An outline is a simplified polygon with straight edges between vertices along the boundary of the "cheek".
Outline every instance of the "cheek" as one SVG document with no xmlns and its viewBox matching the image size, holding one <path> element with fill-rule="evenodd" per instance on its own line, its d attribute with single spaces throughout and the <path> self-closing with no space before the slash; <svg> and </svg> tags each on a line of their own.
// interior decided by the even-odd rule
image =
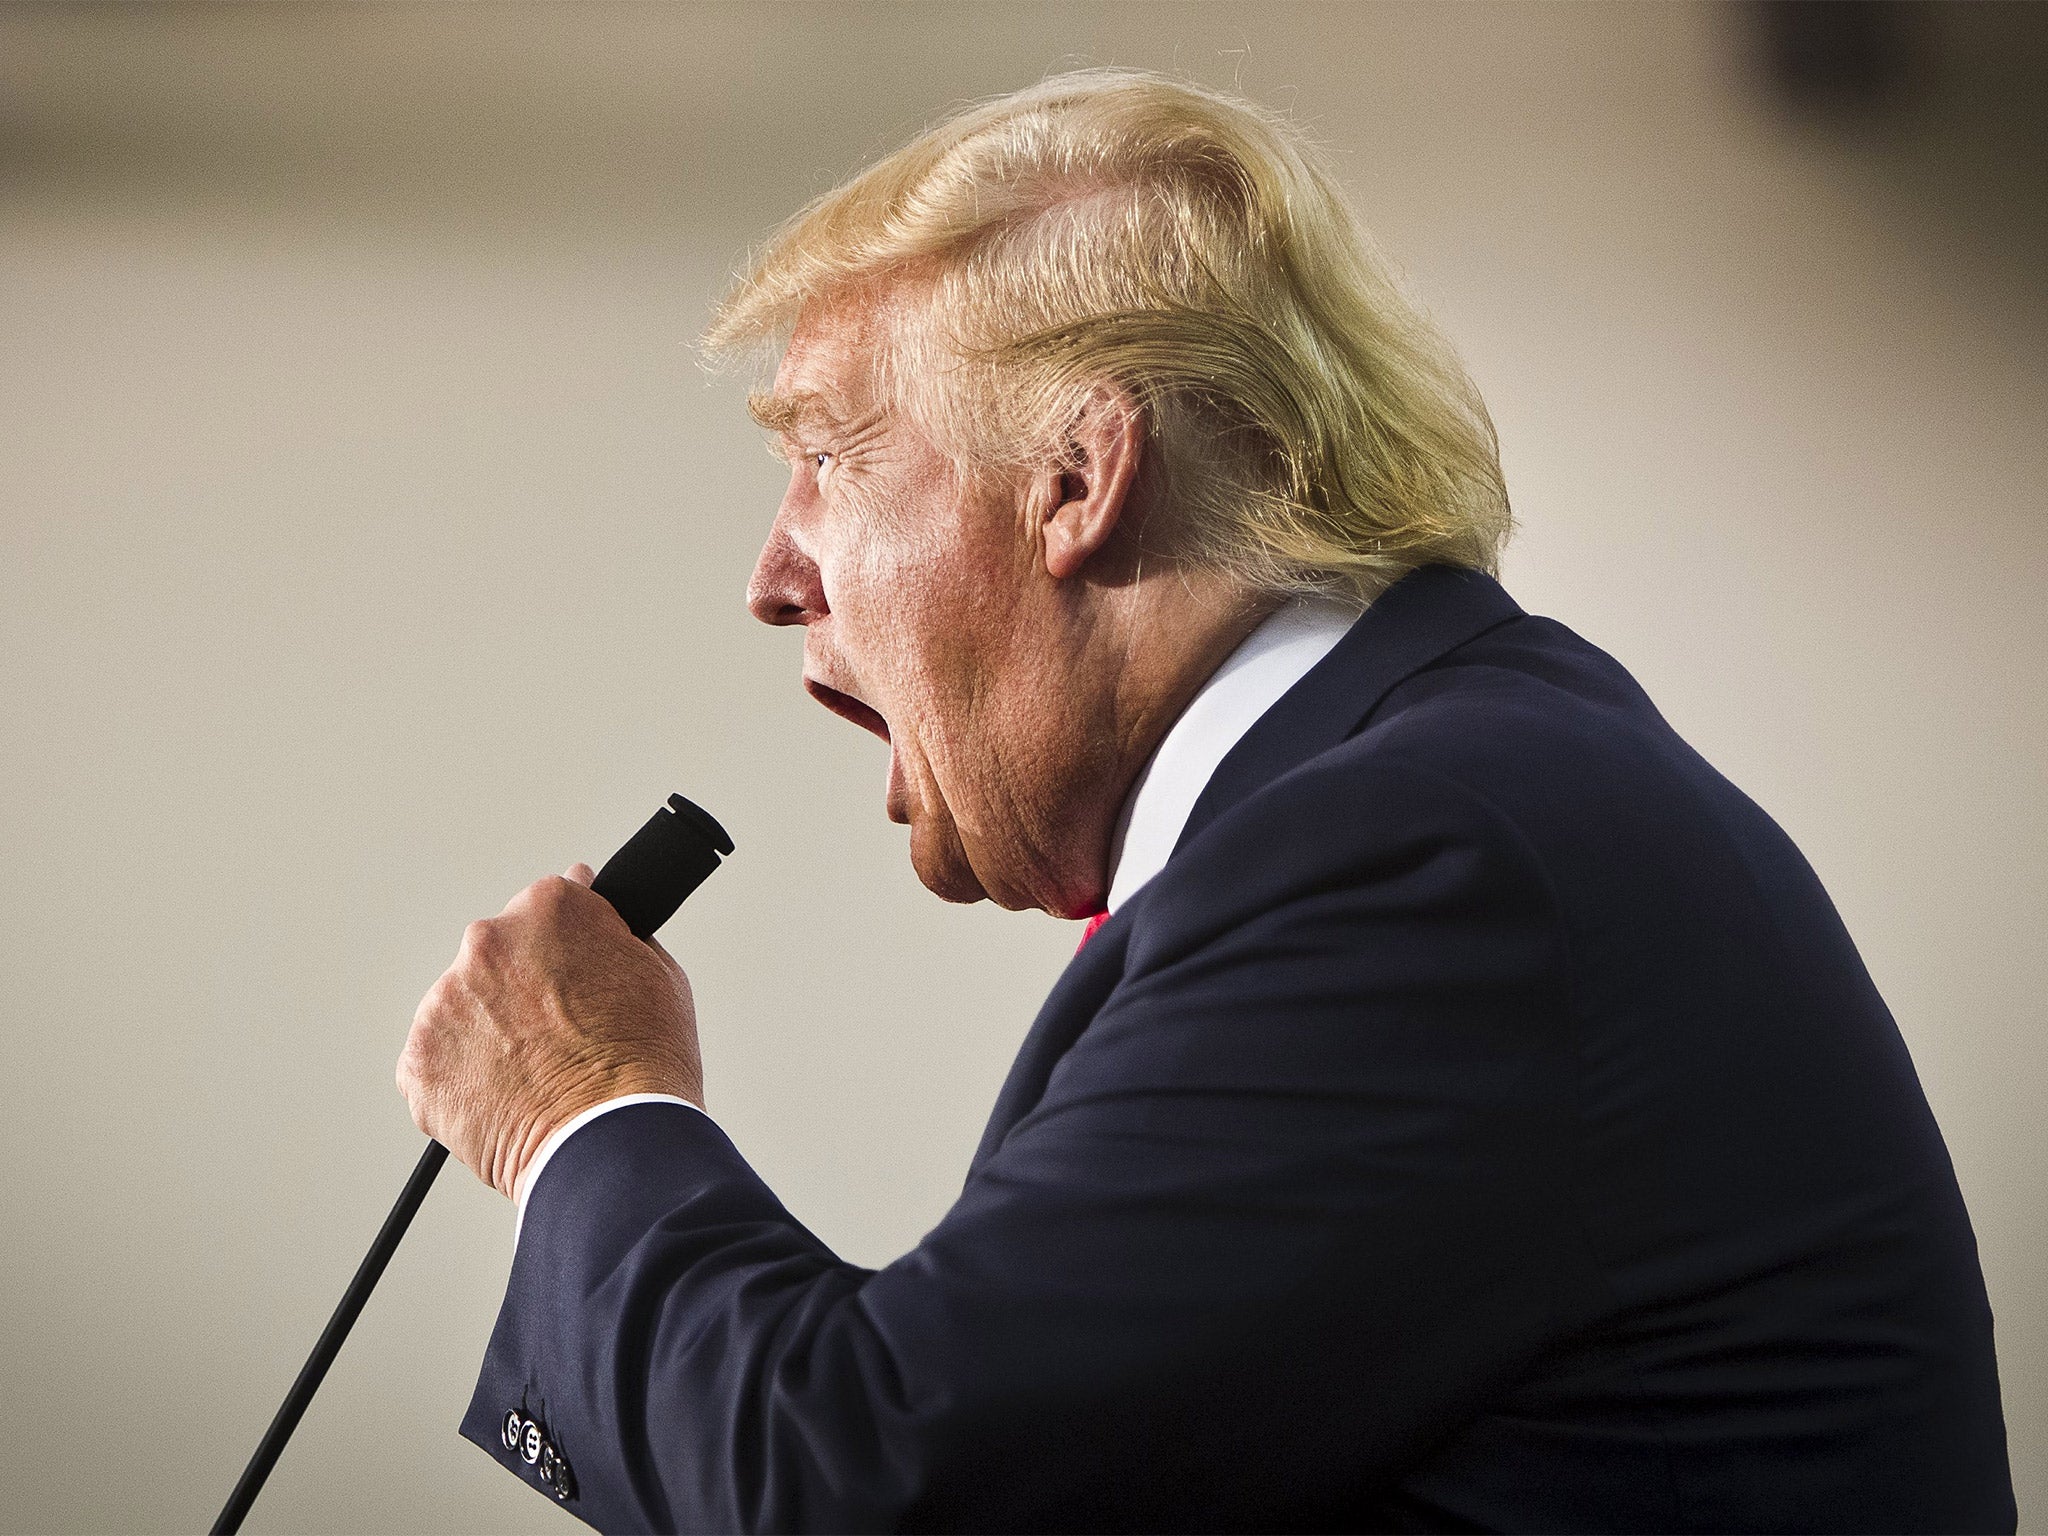
<svg viewBox="0 0 2048 1536">
<path fill-rule="evenodd" d="M 848 534 L 833 565 L 838 594 L 827 591 L 846 651 L 888 717 L 910 777 L 971 794 L 969 783 L 989 777 L 999 721 L 990 717 L 1015 686 L 1020 554 L 1013 518 L 962 494 L 949 469 L 936 461 L 920 465 L 918 472 L 847 482 L 837 508 Z"/>
<path fill-rule="evenodd" d="M 990 595 L 1000 587 L 975 561 L 943 508 L 920 520 L 882 514 L 865 520 L 867 532 L 850 543 L 840 567 L 838 598 L 826 595 L 875 660 L 890 668 L 889 683 L 911 697 L 957 691 L 962 680 L 972 683 L 977 636 L 985 627 Z"/>
</svg>

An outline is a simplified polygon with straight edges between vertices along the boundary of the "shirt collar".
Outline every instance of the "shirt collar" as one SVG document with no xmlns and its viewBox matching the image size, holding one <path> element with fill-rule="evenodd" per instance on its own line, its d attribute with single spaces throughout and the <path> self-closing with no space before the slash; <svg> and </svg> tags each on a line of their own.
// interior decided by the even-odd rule
<svg viewBox="0 0 2048 1536">
<path fill-rule="evenodd" d="M 1359 605 L 1328 599 L 1301 597 L 1290 600 L 1265 619 L 1218 667 L 1167 732 L 1128 794 L 1113 834 L 1110 854 L 1111 880 L 1106 906 L 1113 911 L 1164 867 L 1195 804 L 1221 761 L 1253 725 L 1334 647 L 1362 613 Z"/>
</svg>

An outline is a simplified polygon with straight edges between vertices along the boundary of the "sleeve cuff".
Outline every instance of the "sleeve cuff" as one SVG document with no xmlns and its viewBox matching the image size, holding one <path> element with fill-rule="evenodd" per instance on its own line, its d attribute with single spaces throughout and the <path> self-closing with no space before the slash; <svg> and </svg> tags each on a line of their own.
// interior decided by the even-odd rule
<svg viewBox="0 0 2048 1536">
<path fill-rule="evenodd" d="M 584 1110 L 550 1134 L 524 1169 L 515 1190 L 515 1246 L 531 1193 L 550 1160 L 574 1133 L 598 1118 L 616 1109 L 643 1103 L 665 1103 L 691 1108 L 701 1114 L 706 1113 L 702 1108 L 679 1096 L 656 1093 L 634 1093 L 613 1098 Z"/>
</svg>

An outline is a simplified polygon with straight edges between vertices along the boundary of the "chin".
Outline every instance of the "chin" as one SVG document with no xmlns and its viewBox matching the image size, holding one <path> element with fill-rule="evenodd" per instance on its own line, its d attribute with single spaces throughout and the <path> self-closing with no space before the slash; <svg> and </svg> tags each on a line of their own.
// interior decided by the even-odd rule
<svg viewBox="0 0 2048 1536">
<path fill-rule="evenodd" d="M 973 904 L 990 898 L 991 894 L 977 877 L 956 841 L 943 848 L 932 848 L 920 829 L 913 827 L 911 854 L 913 868 L 923 886 L 943 900 L 958 904 Z"/>
<path fill-rule="evenodd" d="M 1042 879 L 1035 884 L 1029 877 L 1035 866 L 1022 864 L 1025 879 L 1014 881 L 979 873 L 957 836 L 926 839 L 913 830 L 911 862 L 922 884 L 941 899 L 962 905 L 988 900 L 1009 911 L 1039 910 L 1059 918 L 1085 918 L 1101 910 L 1102 881 L 1090 882 L 1086 889 L 1054 887 L 1054 883 Z M 1035 872 L 1044 877 L 1050 871 L 1036 867 Z"/>
</svg>

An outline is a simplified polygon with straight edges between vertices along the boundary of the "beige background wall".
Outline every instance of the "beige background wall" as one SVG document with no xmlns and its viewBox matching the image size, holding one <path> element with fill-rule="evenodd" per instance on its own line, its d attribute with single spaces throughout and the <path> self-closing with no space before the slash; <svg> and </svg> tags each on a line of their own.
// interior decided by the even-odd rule
<svg viewBox="0 0 2048 1536">
<path fill-rule="evenodd" d="M 698 981 L 714 1110 L 795 1211 L 855 1261 L 886 1262 L 946 1208 L 1008 1059 L 1074 938 L 1070 927 L 927 898 L 881 814 L 882 751 L 801 697 L 795 638 L 753 626 L 738 599 L 779 485 L 729 382 L 706 379 L 686 346 L 732 261 L 768 225 L 951 103 L 1082 61 L 1169 66 L 1291 108 L 1330 141 L 1371 221 L 1461 345 L 1496 412 L 1522 530 L 1506 569 L 1512 590 L 1618 653 L 1694 742 L 1786 823 L 1827 880 L 1912 1045 L 1973 1208 L 1998 1317 L 2023 1517 L 2048 1523 L 2048 1154 L 2042 1136 L 2048 531 L 2048 324 L 2026 161 L 1988 93 L 1955 93 L 1906 126 L 1857 134 L 1783 122 L 1741 71 L 1737 15 L 1707 8 L 1289 7 L 1247 6 L 0 9 L 0 1036 L 9 1070 L 0 1146 L 0 1527 L 21 1531 L 191 1530 L 208 1523 L 418 1149 L 389 1072 L 416 999 L 449 959 L 462 926 L 538 874 L 605 853 L 676 787 L 726 819 L 740 852 L 667 935 Z M 510 1255 L 510 1210 L 463 1175 L 438 1189 L 251 1522 L 251 1530 L 541 1530 L 566 1521 L 454 1438 Z M 1964 43 L 1988 69 L 2040 56 L 2025 21 Z"/>
</svg>

